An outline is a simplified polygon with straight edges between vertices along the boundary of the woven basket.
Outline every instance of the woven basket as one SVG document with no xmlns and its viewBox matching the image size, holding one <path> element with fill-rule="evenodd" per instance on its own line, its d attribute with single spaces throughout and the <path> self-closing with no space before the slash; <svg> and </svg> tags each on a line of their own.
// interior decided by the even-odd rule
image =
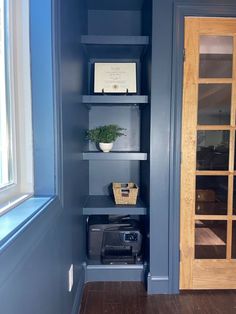
<svg viewBox="0 0 236 314">
<path fill-rule="evenodd" d="M 131 182 L 127 183 L 114 183 L 112 184 L 115 201 L 116 204 L 119 205 L 123 205 L 128 204 L 135 205 L 137 202 L 137 198 L 139 189 L 137 185 Z"/>
</svg>

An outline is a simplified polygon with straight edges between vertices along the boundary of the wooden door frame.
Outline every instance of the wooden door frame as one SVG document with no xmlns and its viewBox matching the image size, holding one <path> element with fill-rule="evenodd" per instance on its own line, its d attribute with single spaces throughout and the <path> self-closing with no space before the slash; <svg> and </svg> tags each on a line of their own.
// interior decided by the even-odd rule
<svg viewBox="0 0 236 314">
<path fill-rule="evenodd" d="M 169 291 L 172 293 L 178 293 L 179 289 L 180 256 L 179 248 L 180 238 L 180 178 L 181 148 L 182 109 L 183 71 L 183 60 L 184 38 L 184 20 L 186 16 L 213 17 L 236 17 L 236 5 L 213 5 L 203 4 L 199 5 L 193 4 L 189 5 L 175 4 L 174 9 L 173 38 L 172 74 L 172 81 L 171 94 L 172 98 L 171 103 L 171 118 L 170 141 L 170 187 L 169 224 Z"/>
</svg>

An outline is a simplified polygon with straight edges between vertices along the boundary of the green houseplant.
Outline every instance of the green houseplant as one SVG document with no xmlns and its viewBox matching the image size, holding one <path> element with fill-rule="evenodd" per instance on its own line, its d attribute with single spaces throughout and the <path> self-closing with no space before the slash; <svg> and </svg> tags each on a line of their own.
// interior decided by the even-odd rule
<svg viewBox="0 0 236 314">
<path fill-rule="evenodd" d="M 87 139 L 97 144 L 99 144 L 100 149 L 104 152 L 110 152 L 113 146 L 113 142 L 119 137 L 125 135 L 122 131 L 126 130 L 125 129 L 120 127 L 121 126 L 110 124 L 112 125 L 106 125 L 95 128 L 87 131 Z"/>
</svg>

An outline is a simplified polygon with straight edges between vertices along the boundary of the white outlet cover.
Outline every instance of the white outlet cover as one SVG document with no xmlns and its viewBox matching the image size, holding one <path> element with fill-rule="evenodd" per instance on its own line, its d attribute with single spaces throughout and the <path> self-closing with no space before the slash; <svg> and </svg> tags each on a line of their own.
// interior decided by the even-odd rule
<svg viewBox="0 0 236 314">
<path fill-rule="evenodd" d="M 71 292 L 73 287 L 73 265 L 72 263 L 68 272 L 68 291 Z"/>
</svg>

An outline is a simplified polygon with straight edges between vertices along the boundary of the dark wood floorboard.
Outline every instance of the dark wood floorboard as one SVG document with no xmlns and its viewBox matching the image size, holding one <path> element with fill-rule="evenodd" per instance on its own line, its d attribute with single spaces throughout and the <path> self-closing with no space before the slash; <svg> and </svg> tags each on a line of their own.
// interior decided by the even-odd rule
<svg viewBox="0 0 236 314">
<path fill-rule="evenodd" d="M 79 314 L 236 314 L 236 291 L 195 291 L 183 292 L 178 295 L 154 295 L 148 296 L 142 283 L 132 282 L 94 282 L 85 285 L 80 312 Z"/>
</svg>

